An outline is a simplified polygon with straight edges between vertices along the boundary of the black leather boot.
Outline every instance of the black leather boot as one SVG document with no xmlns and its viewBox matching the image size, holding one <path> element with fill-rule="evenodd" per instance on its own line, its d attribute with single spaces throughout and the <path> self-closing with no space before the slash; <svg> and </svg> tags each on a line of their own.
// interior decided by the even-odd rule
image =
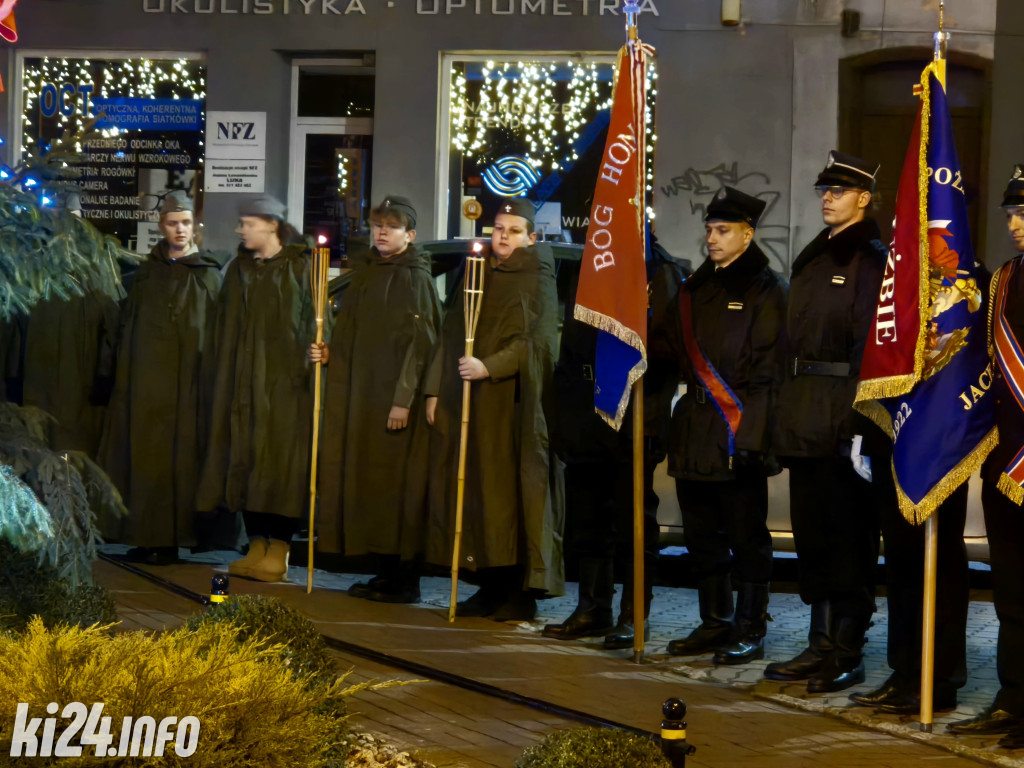
<svg viewBox="0 0 1024 768">
<path fill-rule="evenodd" d="M 865 635 L 869 625 L 869 620 L 846 616 L 838 620 L 833 631 L 834 645 L 833 650 L 827 654 L 819 670 L 808 679 L 807 689 L 808 693 L 823 693 L 839 691 L 864 682 L 865 678 L 862 649 L 866 640 Z"/>
<path fill-rule="evenodd" d="M 764 647 L 763 642 L 767 631 L 769 592 L 769 585 L 742 582 L 737 584 L 737 602 L 734 626 L 728 643 L 715 651 L 714 664 L 732 665 L 764 658 Z"/>
<path fill-rule="evenodd" d="M 726 573 L 703 577 L 698 582 L 699 611 L 702 623 L 685 638 L 670 641 L 667 650 L 670 655 L 693 656 L 711 652 L 727 641 L 733 628 L 732 621 L 734 607 L 730 576 Z"/>
<path fill-rule="evenodd" d="M 579 567 L 579 593 L 577 606 L 571 615 L 564 621 L 558 624 L 550 624 L 545 627 L 542 634 L 546 637 L 567 640 L 606 635 L 613 630 L 612 605 L 614 590 L 612 562 L 609 558 L 580 558 Z"/>
<path fill-rule="evenodd" d="M 634 613 L 634 600 L 632 579 L 630 574 L 623 583 L 623 589 L 620 601 L 620 609 L 619 618 L 615 628 L 605 636 L 604 646 L 605 650 L 633 649 L 635 638 Z M 645 555 L 644 628 L 644 638 L 645 642 L 650 640 L 650 625 L 646 620 L 650 613 L 653 590 L 653 577 L 655 565 L 654 560 Z"/>
<path fill-rule="evenodd" d="M 831 635 L 831 606 L 826 600 L 811 604 L 810 626 L 808 637 L 808 647 L 791 660 L 768 664 L 763 675 L 767 679 L 784 681 L 807 680 L 820 670 L 826 655 L 833 649 L 833 641 Z"/>
</svg>

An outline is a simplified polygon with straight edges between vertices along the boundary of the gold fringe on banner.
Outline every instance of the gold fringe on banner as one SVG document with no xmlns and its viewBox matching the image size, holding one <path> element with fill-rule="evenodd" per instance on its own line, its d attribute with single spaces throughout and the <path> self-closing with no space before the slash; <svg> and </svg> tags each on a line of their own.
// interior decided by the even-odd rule
<svg viewBox="0 0 1024 768">
<path fill-rule="evenodd" d="M 1024 503 L 1024 489 L 1013 480 L 1004 472 L 1000 476 L 996 488 L 1017 505 Z"/>
<path fill-rule="evenodd" d="M 915 360 L 914 375 L 919 381 L 924 368 L 925 346 L 927 331 L 931 315 L 931 304 L 929 280 L 930 276 L 930 249 L 928 237 L 928 169 L 927 151 L 930 137 L 930 74 L 935 71 L 938 76 L 934 61 L 923 70 L 920 80 L 921 90 L 921 130 L 918 161 L 919 165 L 918 183 L 919 201 L 919 243 L 920 257 L 919 280 L 919 334 L 915 351 Z"/>
<path fill-rule="evenodd" d="M 918 376 L 912 373 L 888 377 L 875 378 L 858 383 L 855 399 L 854 408 L 870 418 L 872 418 L 868 412 L 877 399 L 894 398 L 909 392 L 918 381 Z"/>
<path fill-rule="evenodd" d="M 614 336 L 624 343 L 638 350 L 641 354 L 641 359 L 630 371 L 627 378 L 628 386 L 625 388 L 614 415 L 598 410 L 602 418 L 617 432 L 620 428 L 628 405 L 633 384 L 643 376 L 647 369 L 647 354 L 645 345 L 638 333 L 627 327 L 620 322 L 608 316 L 577 304 L 574 308 L 574 318 L 589 325 Z"/>
<path fill-rule="evenodd" d="M 915 504 L 906 494 L 896 478 L 896 486 L 901 514 L 913 525 L 919 525 L 925 522 L 937 508 L 947 498 L 978 469 L 998 442 L 998 431 L 994 426 L 975 448 L 938 482 L 919 503 Z"/>
</svg>

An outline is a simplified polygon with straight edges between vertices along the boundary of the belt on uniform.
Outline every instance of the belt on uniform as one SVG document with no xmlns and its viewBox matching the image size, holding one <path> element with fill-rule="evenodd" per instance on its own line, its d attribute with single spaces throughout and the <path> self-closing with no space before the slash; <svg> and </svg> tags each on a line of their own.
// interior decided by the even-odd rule
<svg viewBox="0 0 1024 768">
<path fill-rule="evenodd" d="M 793 358 L 793 376 L 809 375 L 822 376 L 847 377 L 850 375 L 850 363 L 846 362 L 828 362 L 808 360 L 799 358 Z"/>
<path fill-rule="evenodd" d="M 693 386 L 695 399 L 698 404 L 706 404 L 711 398 L 710 394 L 706 388 L 698 384 Z"/>
</svg>

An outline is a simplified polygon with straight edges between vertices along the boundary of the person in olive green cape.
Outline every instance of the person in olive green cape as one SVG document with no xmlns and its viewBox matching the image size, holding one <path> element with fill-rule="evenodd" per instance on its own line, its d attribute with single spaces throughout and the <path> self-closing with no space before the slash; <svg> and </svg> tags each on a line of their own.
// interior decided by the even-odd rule
<svg viewBox="0 0 1024 768">
<path fill-rule="evenodd" d="M 250 545 L 247 556 L 230 564 L 229 573 L 266 581 L 279 581 L 286 576 L 290 541 L 307 509 L 313 400 L 313 370 L 307 358 L 307 347 L 315 336 L 315 310 L 310 292 L 310 255 L 306 244 L 284 218 L 285 207 L 271 196 L 259 196 L 242 205 L 238 230 L 242 240 L 238 254 L 226 271 L 218 303 L 214 337 L 210 433 L 195 504 L 202 513 L 222 508 L 243 512 Z"/>
<path fill-rule="evenodd" d="M 560 465 L 549 447 L 551 380 L 557 353 L 557 299 L 553 258 L 549 247 L 535 242 L 532 203 L 520 198 L 503 203 L 495 222 L 473 357 L 464 358 L 463 290 L 458 291 L 447 316 L 426 384 L 428 421 L 432 423 L 430 494 L 426 557 L 430 563 L 450 565 L 453 540 L 463 380 L 473 381 L 466 470 L 465 505 L 460 567 L 478 571 L 481 589 L 458 607 L 457 615 L 529 620 L 536 614 L 535 593 L 561 594 L 565 583 L 562 556 L 563 507 Z"/>
<path fill-rule="evenodd" d="M 350 256 L 351 280 L 342 298 L 339 320 L 329 345 L 312 346 L 310 360 L 328 362 L 321 453 L 320 516 L 316 531 L 321 550 L 356 555 L 377 554 L 377 577 L 349 588 L 349 595 L 384 602 L 407 603 L 419 600 L 419 580 L 409 562 L 422 551 L 422 524 L 425 517 L 428 427 L 422 415 L 422 385 L 440 323 L 440 309 L 428 255 L 414 246 L 416 213 L 409 199 L 390 195 L 370 213 L 374 247 L 360 258 Z"/>
<path fill-rule="evenodd" d="M 85 295 L 39 301 L 27 314 L 7 322 L 8 389 L 13 390 L 21 405 L 39 408 L 54 418 L 47 426 L 47 442 L 56 451 L 82 451 L 92 459 L 96 459 L 102 431 L 105 407 L 110 394 L 118 324 L 118 307 L 114 299 L 99 290 L 88 290 Z"/>
<path fill-rule="evenodd" d="M 115 379 L 100 449 L 100 462 L 121 493 L 130 514 L 117 531 L 106 535 L 137 546 L 132 558 L 158 565 L 175 560 L 178 547 L 195 545 L 194 505 L 205 427 L 201 363 L 209 348 L 216 302 L 226 255 L 199 250 L 194 241 L 194 205 L 183 190 L 164 197 L 158 222 L 164 236 L 134 274 L 122 312 Z"/>
</svg>

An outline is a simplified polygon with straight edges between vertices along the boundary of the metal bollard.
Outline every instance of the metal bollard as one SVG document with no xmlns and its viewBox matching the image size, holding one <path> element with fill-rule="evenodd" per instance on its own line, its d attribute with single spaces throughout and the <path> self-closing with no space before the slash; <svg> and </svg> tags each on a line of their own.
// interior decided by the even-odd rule
<svg viewBox="0 0 1024 768">
<path fill-rule="evenodd" d="M 215 574 L 211 581 L 211 591 L 207 601 L 207 605 L 215 605 L 223 602 L 229 597 L 229 578 L 227 574 Z"/>
<path fill-rule="evenodd" d="M 687 708 L 685 702 L 677 698 L 671 698 L 665 701 L 662 710 L 664 718 L 661 727 L 661 746 L 663 754 L 668 758 L 673 768 L 685 768 L 686 756 L 692 754 L 696 751 L 695 747 L 687 744 L 687 725 L 684 719 L 686 715 Z"/>
</svg>

